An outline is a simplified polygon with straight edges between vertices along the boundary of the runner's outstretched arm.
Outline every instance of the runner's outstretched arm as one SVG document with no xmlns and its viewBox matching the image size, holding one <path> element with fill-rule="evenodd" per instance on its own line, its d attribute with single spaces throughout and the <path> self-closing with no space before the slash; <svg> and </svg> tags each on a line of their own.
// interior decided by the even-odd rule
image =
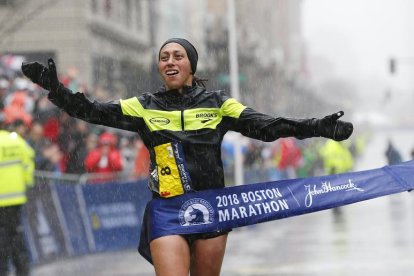
<svg viewBox="0 0 414 276">
<path fill-rule="evenodd" d="M 120 104 L 112 102 L 106 103 L 102 103 L 95 101 L 91 101 L 86 97 L 84 93 L 76 92 L 76 93 L 67 88 L 58 80 L 55 62 L 51 58 L 48 61 L 48 67 L 38 62 L 22 63 L 22 71 L 24 75 L 44 89 L 49 91 L 48 98 L 52 103 L 66 112 L 71 116 L 91 123 L 114 127 L 132 131 L 137 131 L 141 125 L 143 127 L 143 121 L 129 116 L 125 116 L 122 112 Z"/>
</svg>

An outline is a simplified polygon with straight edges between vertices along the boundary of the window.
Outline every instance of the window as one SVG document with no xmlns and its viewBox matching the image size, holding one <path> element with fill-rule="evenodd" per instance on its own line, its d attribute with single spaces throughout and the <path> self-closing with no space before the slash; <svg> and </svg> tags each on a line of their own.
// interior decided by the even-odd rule
<svg viewBox="0 0 414 276">
<path fill-rule="evenodd" d="M 94 14 L 97 14 L 98 12 L 98 0 L 91 0 L 91 9 Z"/>
<path fill-rule="evenodd" d="M 142 5 L 142 1 L 138 0 L 137 2 L 136 0 L 136 24 L 138 30 L 142 30 L 143 26 L 142 22 L 143 20 L 143 14 Z"/>
<path fill-rule="evenodd" d="M 13 0 L 0 0 L 0 6 L 13 6 Z"/>
<path fill-rule="evenodd" d="M 111 17 L 112 11 L 112 1 L 110 0 L 105 0 L 104 10 L 106 17 L 109 17 L 107 18 Z"/>
<path fill-rule="evenodd" d="M 125 0 L 125 24 L 128 28 L 129 27 L 131 26 L 132 16 L 132 8 L 131 10 L 132 5 L 131 0 Z"/>
<path fill-rule="evenodd" d="M 115 76 L 114 74 L 115 70 L 114 71 L 115 65 L 115 60 L 111 58 L 102 56 L 97 57 L 93 58 L 93 65 L 94 77 L 93 75 L 94 81 L 93 79 L 94 86 L 100 86 L 106 89 L 111 90 L 113 89 L 113 87 Z"/>
</svg>

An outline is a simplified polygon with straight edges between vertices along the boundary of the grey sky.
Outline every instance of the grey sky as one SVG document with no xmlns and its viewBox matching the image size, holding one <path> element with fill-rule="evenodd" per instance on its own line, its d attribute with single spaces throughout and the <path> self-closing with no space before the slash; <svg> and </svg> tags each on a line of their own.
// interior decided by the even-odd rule
<svg viewBox="0 0 414 276">
<path fill-rule="evenodd" d="M 354 78 L 380 77 L 385 79 L 389 78 L 387 63 L 390 56 L 401 58 L 414 57 L 413 48 L 413 35 L 414 25 L 411 19 L 414 8 L 414 1 L 406 0 L 304 0 L 304 11 L 303 30 L 311 56 L 325 56 L 334 67 L 334 73 Z M 409 72 L 411 76 L 414 71 L 414 66 L 401 65 L 399 72 L 400 81 L 408 81 L 403 77 Z"/>
</svg>

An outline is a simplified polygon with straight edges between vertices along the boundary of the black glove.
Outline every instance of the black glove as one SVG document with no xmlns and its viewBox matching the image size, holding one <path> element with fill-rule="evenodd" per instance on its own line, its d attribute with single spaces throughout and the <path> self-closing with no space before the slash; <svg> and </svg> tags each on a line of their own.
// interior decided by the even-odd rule
<svg viewBox="0 0 414 276">
<path fill-rule="evenodd" d="M 50 91 L 55 91 L 58 89 L 59 85 L 60 84 L 57 76 L 57 72 L 55 63 L 53 59 L 51 58 L 48 59 L 49 72 L 48 72 L 50 87 Z"/>
<path fill-rule="evenodd" d="M 56 67 L 54 61 L 50 58 L 48 61 L 48 68 L 42 64 L 38 62 L 23 63 L 21 67 L 23 74 L 27 77 L 33 82 L 37 84 L 43 88 L 50 91 L 56 91 L 59 85 L 59 82 L 57 76 Z"/>
<path fill-rule="evenodd" d="M 317 136 L 320 136 L 338 141 L 346 140 L 350 137 L 353 131 L 353 127 L 352 123 L 339 120 L 337 120 L 345 114 L 342 110 L 331 115 L 326 116 L 321 119 L 315 119 L 313 123 L 316 131 Z"/>
</svg>

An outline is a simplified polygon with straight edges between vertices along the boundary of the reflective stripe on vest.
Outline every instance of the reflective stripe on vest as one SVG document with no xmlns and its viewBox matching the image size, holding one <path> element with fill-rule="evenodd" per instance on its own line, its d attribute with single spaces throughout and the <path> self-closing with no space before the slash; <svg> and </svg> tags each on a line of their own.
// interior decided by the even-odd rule
<svg viewBox="0 0 414 276">
<path fill-rule="evenodd" d="M 5 167 L 14 165 L 19 164 L 23 163 L 22 162 L 21 160 L 14 160 L 10 161 L 0 162 L 0 167 Z"/>
<path fill-rule="evenodd" d="M 20 197 L 24 197 L 26 196 L 25 192 L 22 192 L 18 193 L 12 193 L 1 195 L 0 196 L 0 200 L 6 200 Z"/>
<path fill-rule="evenodd" d="M 27 198 L 25 193 L 23 192 L 18 192 L 16 193 L 11 193 L 0 195 L 0 207 L 5 207 L 9 206 L 25 204 L 27 202 Z"/>
</svg>

